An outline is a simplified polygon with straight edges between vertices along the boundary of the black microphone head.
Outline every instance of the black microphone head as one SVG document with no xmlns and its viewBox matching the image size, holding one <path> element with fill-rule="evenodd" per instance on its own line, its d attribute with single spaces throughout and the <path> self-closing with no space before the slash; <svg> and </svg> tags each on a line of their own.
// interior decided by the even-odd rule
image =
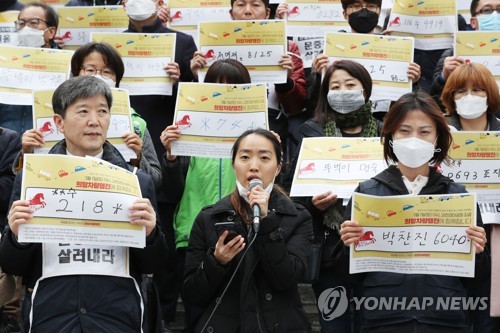
<svg viewBox="0 0 500 333">
<path fill-rule="evenodd" d="M 259 187 L 264 188 L 263 182 L 259 179 L 257 178 L 253 178 L 255 179 L 251 179 L 248 186 L 248 190 L 250 191 L 257 186 L 261 186 Z"/>
</svg>

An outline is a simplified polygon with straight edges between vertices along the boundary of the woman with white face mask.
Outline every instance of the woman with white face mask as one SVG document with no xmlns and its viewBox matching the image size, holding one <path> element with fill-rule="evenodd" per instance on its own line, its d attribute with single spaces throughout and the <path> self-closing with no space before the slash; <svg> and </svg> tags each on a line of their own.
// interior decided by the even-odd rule
<svg viewBox="0 0 500 333">
<path fill-rule="evenodd" d="M 465 63 L 453 71 L 446 82 L 441 98 L 449 116 L 447 119 L 449 124 L 453 130 L 476 131 L 496 131 L 500 130 L 500 120 L 494 116 L 500 109 L 500 101 L 499 88 L 491 72 L 484 65 L 477 63 Z"/>
<path fill-rule="evenodd" d="M 496 116 L 500 110 L 500 101 L 499 88 L 491 72 L 484 65 L 477 63 L 465 63 L 453 71 L 446 83 L 441 98 L 449 116 L 447 120 L 452 130 L 461 131 L 500 131 L 500 121 Z M 500 300 L 498 294 L 494 294 L 498 287 L 494 284 L 500 280 L 500 258 L 496 258 L 500 255 L 500 225 L 491 224 L 491 238 L 492 272 L 491 281 L 485 282 L 479 289 L 474 291 L 479 297 L 489 297 L 490 306 L 481 313 L 478 321 L 481 326 L 478 331 L 498 332 L 500 328 Z"/>
<path fill-rule="evenodd" d="M 313 117 L 300 126 L 298 136 L 301 140 L 306 137 L 378 137 L 381 125 L 372 115 L 370 98 L 372 89 L 372 80 L 369 73 L 363 66 L 356 62 L 348 60 L 342 60 L 334 63 L 327 70 L 320 88 L 318 103 Z M 332 191 L 328 191 L 314 196 L 297 198 L 308 210 L 313 217 L 315 237 L 315 242 L 324 244 L 323 258 L 328 258 L 327 252 L 335 246 L 339 239 L 338 232 L 340 224 L 344 221 L 344 215 L 345 207 L 342 200 L 337 200 L 337 194 Z M 317 300 L 324 290 L 340 285 L 340 282 L 336 276 L 336 268 L 332 266 L 331 261 L 323 260 L 317 280 L 312 284 Z M 343 315 L 332 320 L 326 320 L 319 315 L 322 331 L 350 332 L 350 317 L 348 311 Z M 287 176 L 288 184 L 292 181 L 301 142 L 299 142 Z"/>
<path fill-rule="evenodd" d="M 426 306 L 425 311 L 412 311 L 404 306 L 370 312 L 363 307 L 355 312 L 355 323 L 361 332 L 471 332 L 470 311 L 459 306 L 447 311 L 439 310 L 436 306 L 438 296 L 445 298 L 456 297 L 466 297 L 471 287 L 484 283 L 484 276 L 489 273 L 489 258 L 488 251 L 483 252 L 486 244 L 486 234 L 483 228 L 480 212 L 478 210 L 476 225 L 469 227 L 465 232 L 475 248 L 475 278 L 463 278 L 443 275 L 403 274 L 383 272 L 375 272 L 349 275 L 349 246 L 358 241 L 363 234 L 363 229 L 357 221 L 348 220 L 342 223 L 340 232 L 342 245 L 335 256 L 337 267 L 352 284 L 354 294 L 358 297 L 396 297 L 408 300 L 418 300 L 418 304 L 423 304 L 423 298 L 433 298 L 433 304 Z M 429 162 L 440 163 L 446 160 L 452 139 L 444 117 L 436 102 L 425 93 L 410 93 L 403 96 L 395 103 L 386 116 L 381 135 L 384 149 L 384 157 L 387 163 L 395 163 L 371 179 L 361 183 L 355 191 L 361 193 L 377 196 L 466 193 L 465 187 L 456 183 L 429 166 Z M 350 219 L 352 200 L 344 217 Z"/>
</svg>

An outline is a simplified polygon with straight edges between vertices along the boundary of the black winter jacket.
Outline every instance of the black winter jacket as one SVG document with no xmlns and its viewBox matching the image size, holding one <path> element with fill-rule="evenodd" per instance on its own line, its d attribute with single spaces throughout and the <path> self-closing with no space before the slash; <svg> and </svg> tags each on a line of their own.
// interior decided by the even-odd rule
<svg viewBox="0 0 500 333">
<path fill-rule="evenodd" d="M 92 333 L 96 332 L 119 333 L 141 333 L 141 307 L 140 298 L 132 279 L 119 277 L 84 275 L 72 275 L 50 278 L 40 281 L 33 306 L 33 323 L 31 329 L 32 333 L 60 332 L 73 333 Z M 7 228 L 0 242 L 0 265 L 6 273 L 22 276 L 27 287 L 32 289 L 42 274 L 42 244 L 36 243 L 21 245 L 15 239 L 11 231 Z M 166 258 L 168 251 L 164 237 L 158 226 L 146 239 L 145 249 L 129 248 L 130 274 L 140 284 L 141 274 L 154 272 Z M 107 142 L 103 146 L 103 160 L 123 168 L 128 168 L 127 163 L 114 146 Z M 143 197 L 150 199 L 153 206 L 156 211 L 156 200 L 154 186 L 149 175 L 137 172 Z M 23 319 L 26 333 L 29 326 L 29 311 L 31 303 L 30 292 L 25 299 Z M 20 171 L 16 177 L 11 203 L 20 198 L 22 174 Z M 50 150 L 50 154 L 66 154 L 66 140 L 62 140 Z"/>
<path fill-rule="evenodd" d="M 402 310 L 400 306 L 395 310 L 376 309 L 371 311 L 362 308 L 355 312 L 356 323 L 362 328 L 366 328 L 405 323 L 414 320 L 421 324 L 427 324 L 443 326 L 442 332 L 446 331 L 445 327 L 460 328 L 466 328 L 470 326 L 470 315 L 468 311 L 458 310 L 436 310 L 437 297 L 467 297 L 467 288 L 485 282 L 490 273 L 490 265 L 488 250 L 476 255 L 475 278 L 465 278 L 449 276 L 413 274 L 401 274 L 385 272 L 375 272 L 349 275 L 349 249 L 340 240 L 336 259 L 341 271 L 345 273 L 344 277 L 352 283 L 355 297 L 374 297 L 380 300 L 383 297 L 405 297 L 408 303 L 413 296 L 419 298 L 421 305 L 423 297 L 432 297 L 434 301 L 432 306 L 427 306 L 424 311 L 417 311 L 414 306 L 411 310 Z M 378 175 L 367 181 L 361 183 L 354 192 L 380 196 L 409 195 L 408 191 L 402 180 L 402 175 L 396 166 L 391 166 Z M 462 185 L 455 183 L 450 179 L 437 172 L 435 168 L 431 168 L 427 185 L 421 190 L 420 194 L 442 194 L 467 193 Z M 348 206 L 345 216 L 346 221 L 351 218 L 352 200 Z M 482 227 L 482 220 L 479 210 L 477 210 L 477 225 Z"/>
<path fill-rule="evenodd" d="M 296 283 L 303 277 L 311 250 L 312 230 L 310 214 L 301 206 L 295 204 L 287 197 L 276 190 L 272 192 L 269 204 L 269 215 L 262 219 L 260 230 L 253 245 L 249 249 L 234 279 L 230 285 L 218 308 L 204 331 L 221 333 L 228 332 L 311 332 L 310 324 L 302 306 Z M 241 252 L 227 265 L 221 265 L 215 260 L 214 249 L 218 239 L 214 225 L 217 222 L 234 221 L 240 233 L 244 236 L 247 249 L 251 241 L 241 217 L 237 216 L 228 196 L 213 205 L 205 207 L 197 217 L 193 226 L 187 251 L 183 293 L 190 302 L 206 309 L 200 319 L 195 332 L 200 332 L 234 271 L 245 250 Z"/>
<path fill-rule="evenodd" d="M 9 202 L 13 186 L 15 175 L 12 170 L 12 165 L 17 154 L 21 149 L 21 137 L 17 132 L 4 128 L 0 128 L 0 145 L 1 149 L 0 158 L 0 233 L 6 225 L 6 218 L 9 207 Z"/>
</svg>

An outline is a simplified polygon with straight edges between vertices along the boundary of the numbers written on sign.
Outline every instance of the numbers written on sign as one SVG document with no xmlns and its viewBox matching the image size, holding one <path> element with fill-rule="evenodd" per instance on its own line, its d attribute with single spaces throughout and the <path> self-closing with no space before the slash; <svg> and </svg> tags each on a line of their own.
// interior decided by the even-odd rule
<svg viewBox="0 0 500 333">
<path fill-rule="evenodd" d="M 203 46 L 201 50 L 205 57 L 208 65 L 217 60 L 228 59 L 234 59 L 240 61 L 246 66 L 276 66 L 279 62 L 284 54 L 284 49 L 283 45 L 238 45 L 236 46 Z"/>
<path fill-rule="evenodd" d="M 288 21 L 344 21 L 343 12 L 341 4 L 290 4 L 288 14 Z"/>
<path fill-rule="evenodd" d="M 405 83 L 409 81 L 408 76 L 408 71 L 409 63 L 400 61 L 386 61 L 367 58 L 351 58 L 349 59 L 359 63 L 365 67 L 374 81 L 399 82 Z M 346 58 L 330 57 L 330 63 L 337 60 L 346 59 L 350 58 Z M 367 56 L 371 56 L 368 53 Z"/>
<path fill-rule="evenodd" d="M 450 227 L 432 226 L 445 220 L 436 215 L 434 218 L 413 218 L 415 223 L 428 224 L 424 226 L 402 227 L 392 227 L 382 228 L 364 226 L 365 234 L 355 247 L 356 251 L 365 251 L 374 250 L 392 252 L 413 252 L 417 251 L 434 252 L 470 253 L 471 249 L 470 239 L 467 237 L 466 232 L 467 227 Z"/>
<path fill-rule="evenodd" d="M 29 200 L 31 208 L 35 210 L 34 217 L 50 217 L 89 220 L 94 220 L 124 222 L 130 221 L 128 215 L 130 206 L 136 197 L 126 194 L 110 192 L 104 192 L 114 188 L 118 190 L 127 190 L 127 184 L 118 185 L 100 181 L 76 181 L 76 189 L 38 188 L 28 188 L 26 191 L 26 200 Z M 78 167 L 74 170 L 60 170 L 59 176 L 67 176 L 68 172 L 78 172 Z"/>
</svg>

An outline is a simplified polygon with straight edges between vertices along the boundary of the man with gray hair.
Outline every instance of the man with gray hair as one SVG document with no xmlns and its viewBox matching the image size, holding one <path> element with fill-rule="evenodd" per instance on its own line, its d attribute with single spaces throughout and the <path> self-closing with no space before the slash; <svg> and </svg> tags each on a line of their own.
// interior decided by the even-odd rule
<svg viewBox="0 0 500 333">
<path fill-rule="evenodd" d="M 59 244 L 48 244 L 32 243 L 24 244 L 17 241 L 19 225 L 29 222 L 34 215 L 28 201 L 20 199 L 22 173 L 18 173 L 14 185 L 8 219 L 8 227 L 0 242 L 0 265 L 6 273 L 22 276 L 27 288 L 22 323 L 25 332 L 103 332 L 130 333 L 149 332 L 143 311 L 143 303 L 139 287 L 141 274 L 153 273 L 165 258 L 168 250 L 163 235 L 157 226 L 155 193 L 153 183 L 149 175 L 137 173 L 143 198 L 135 200 L 130 209 L 129 216 L 134 225 L 144 225 L 146 232 L 146 247 L 142 249 L 115 247 L 115 261 L 121 255 L 125 261 L 128 254 L 130 277 L 109 276 L 107 272 L 100 272 L 91 260 L 87 266 L 88 274 L 66 275 L 44 278 L 43 271 L 58 269 L 59 263 L 51 263 L 42 259 L 47 251 L 59 250 Z M 129 168 L 126 162 L 115 147 L 105 140 L 110 122 L 110 111 L 112 103 L 112 93 L 107 84 L 98 78 L 85 76 L 68 79 L 56 89 L 52 101 L 55 114 L 53 118 L 58 129 L 65 137 L 50 150 L 49 154 L 61 154 L 96 157 L 123 168 Z M 87 250 L 94 246 L 86 245 Z"/>
</svg>

